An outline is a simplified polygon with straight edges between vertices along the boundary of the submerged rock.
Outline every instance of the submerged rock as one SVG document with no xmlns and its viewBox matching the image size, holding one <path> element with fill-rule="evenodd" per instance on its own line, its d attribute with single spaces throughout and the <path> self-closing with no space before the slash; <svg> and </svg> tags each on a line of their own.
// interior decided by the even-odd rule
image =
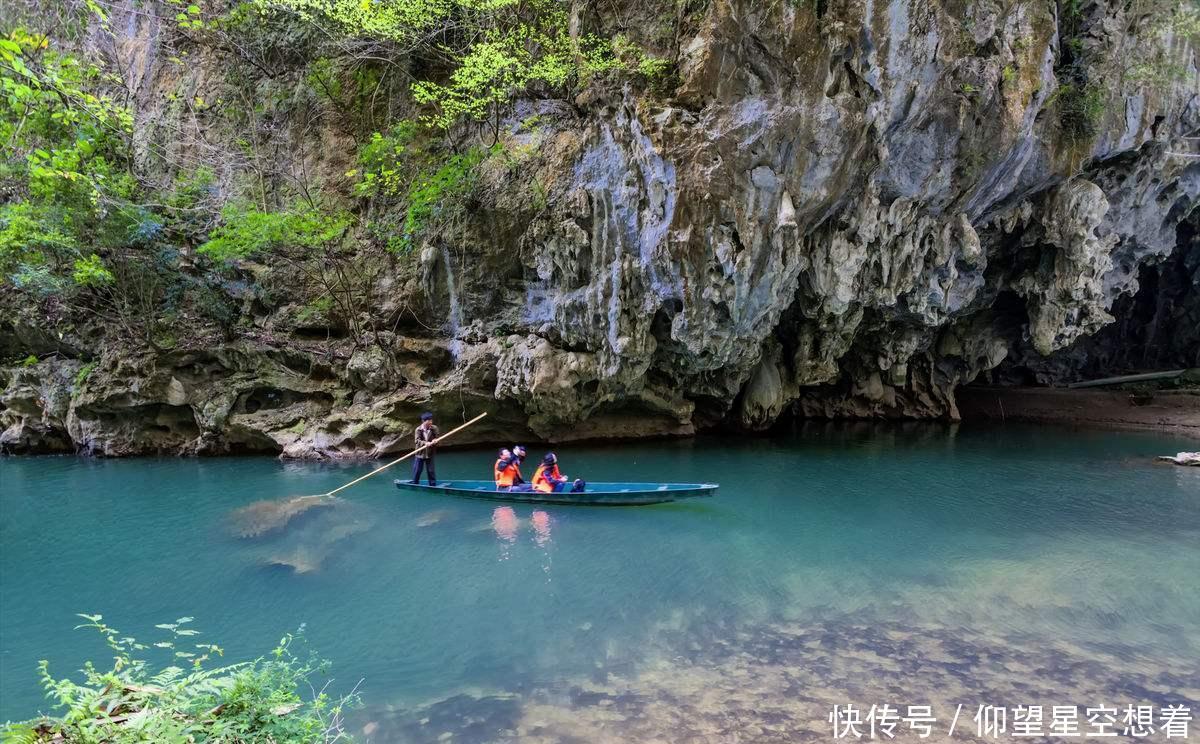
<svg viewBox="0 0 1200 744">
<path fill-rule="evenodd" d="M 994 742 L 972 719 L 981 706 L 1077 705 L 1083 732 L 1088 729 L 1083 708 L 1100 705 L 1152 705 L 1194 705 L 1200 679 L 1194 665 L 1181 658 L 1149 657 L 1137 647 L 1099 647 L 1021 633 L 932 624 L 845 617 L 809 623 L 783 622 L 714 627 L 671 634 L 637 645 L 625 657 L 598 662 L 592 674 L 552 679 L 543 685 L 513 684 L 514 691 L 458 693 L 413 709 L 366 710 L 379 741 L 417 741 L 432 738 L 430 732 L 447 731 L 460 742 L 617 742 L 644 741 L 731 742 L 828 742 L 834 738 L 829 714 L 851 704 L 865 720 L 871 706 L 889 705 L 899 714 L 892 738 L 877 730 L 877 740 Z M 930 731 L 924 736 L 905 719 L 909 705 L 930 705 Z M 866 741 L 870 730 L 865 722 L 859 730 Z"/>
<path fill-rule="evenodd" d="M 334 507 L 341 501 L 337 498 L 320 495 L 309 495 L 283 499 L 258 501 L 234 511 L 229 517 L 230 533 L 238 538 L 255 538 L 284 529 L 292 520 L 315 509 L 326 509 Z"/>
<path fill-rule="evenodd" d="M 432 510 L 424 514 L 417 518 L 414 523 L 416 527 L 423 528 L 438 525 L 450 520 L 457 513 L 449 509 Z"/>
<path fill-rule="evenodd" d="M 370 507 L 354 501 L 323 497 L 301 497 L 282 503 L 281 510 L 260 506 L 272 502 L 260 502 L 255 505 L 267 514 L 254 523 L 260 530 L 250 535 L 240 534 L 236 537 L 255 537 L 254 541 L 244 540 L 239 549 L 245 551 L 251 563 L 258 566 L 282 568 L 296 574 L 307 574 L 321 571 L 331 560 L 344 556 L 360 555 L 363 548 L 354 540 L 375 527 L 376 518 Z M 313 498 L 324 499 L 315 503 Z"/>
<path fill-rule="evenodd" d="M 328 559 L 341 548 L 341 543 L 347 539 L 371 529 L 371 523 L 363 520 L 355 520 L 322 526 L 294 540 L 285 540 L 284 545 L 268 553 L 263 560 L 264 565 L 287 568 L 297 574 L 305 574 L 319 571 Z"/>
</svg>

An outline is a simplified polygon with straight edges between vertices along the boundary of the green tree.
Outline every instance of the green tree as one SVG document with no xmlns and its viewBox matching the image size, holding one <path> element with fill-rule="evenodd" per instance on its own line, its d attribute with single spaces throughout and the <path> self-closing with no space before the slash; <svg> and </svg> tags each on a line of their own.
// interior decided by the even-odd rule
<svg viewBox="0 0 1200 744">
<path fill-rule="evenodd" d="M 99 235 L 108 236 L 128 228 L 122 208 L 136 187 L 128 171 L 127 141 L 133 123 L 128 109 L 106 94 L 96 92 L 105 80 L 99 67 L 55 48 L 48 37 L 17 28 L 0 39 L 0 137 L 5 144 L 0 160 L 0 191 L 7 196 L 0 206 L 0 270 L 7 282 L 17 287 L 44 292 L 58 290 L 74 276 L 94 283 L 103 273 L 100 257 L 82 247 Z M 84 262 L 85 270 L 79 271 L 78 261 Z"/>
<path fill-rule="evenodd" d="M 572 34 L 570 29 L 569 4 L 563 0 L 388 0 L 368 3 L 357 0 L 259 0 L 261 8 L 294 12 L 306 19 L 332 23 L 346 35 L 390 42 L 401 50 L 445 61 L 449 71 L 444 77 L 421 79 L 412 84 L 413 99 L 426 107 L 420 121 L 445 132 L 460 122 L 488 123 L 494 140 L 498 138 L 501 116 L 516 97 L 528 93 L 568 96 L 594 76 L 620 66 L 610 41 L 591 34 Z M 644 61 L 640 57 L 632 63 L 635 72 Z"/>
</svg>

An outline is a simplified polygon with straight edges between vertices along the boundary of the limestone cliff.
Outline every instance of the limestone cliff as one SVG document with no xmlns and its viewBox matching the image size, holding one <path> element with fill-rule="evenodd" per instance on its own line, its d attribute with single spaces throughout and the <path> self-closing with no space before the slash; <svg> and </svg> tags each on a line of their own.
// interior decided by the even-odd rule
<svg viewBox="0 0 1200 744">
<path fill-rule="evenodd" d="M 522 101 L 503 139 L 522 153 L 516 167 L 486 166 L 473 216 L 456 239 L 425 243 L 379 276 L 375 316 L 396 320 L 369 345 L 323 345 L 273 308 L 248 309 L 253 329 L 194 348 L 118 353 L 98 337 L 56 338 L 25 317 L 0 326 L 9 358 L 31 351 L 49 359 L 4 371 L 0 445 L 9 450 L 78 450 L 95 453 L 268 451 L 301 458 L 374 455 L 406 448 L 416 414 L 429 407 L 447 422 L 485 410 L 494 414 L 468 441 L 686 434 L 702 427 L 766 428 L 782 416 L 956 418 L 955 387 L 1013 360 L 1053 382 L 1129 308 L 1147 270 L 1191 262 L 1157 285 L 1170 307 L 1196 308 L 1197 273 L 1188 220 L 1200 199 L 1200 159 L 1189 157 L 1200 122 L 1200 73 L 1192 44 L 1162 31 L 1140 3 L 1085 2 L 1078 8 L 1043 2 L 876 0 L 807 3 L 717 0 L 666 7 L 675 35 L 657 41 L 676 62 L 677 78 L 665 94 L 601 85 L 571 101 Z M 1183 72 L 1153 81 L 1131 72 L 1135 62 L 1158 55 Z M 620 4 L 632 33 L 653 27 L 663 8 Z M 1082 125 L 1071 117 L 1084 89 L 1102 99 Z M 1180 354 L 1195 356 L 1195 325 Z"/>
</svg>

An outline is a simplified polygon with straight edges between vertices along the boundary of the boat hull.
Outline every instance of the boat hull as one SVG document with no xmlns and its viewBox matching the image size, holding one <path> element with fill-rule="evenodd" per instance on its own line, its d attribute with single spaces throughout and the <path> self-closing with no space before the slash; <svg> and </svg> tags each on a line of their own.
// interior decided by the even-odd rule
<svg viewBox="0 0 1200 744">
<path fill-rule="evenodd" d="M 612 506 L 631 506 L 667 503 L 681 499 L 712 496 L 719 487 L 715 484 L 645 483 L 589 483 L 585 491 L 575 493 L 567 491 L 551 493 L 532 491 L 498 491 L 492 481 L 465 480 L 444 481 L 435 486 L 424 484 L 414 484 L 406 480 L 395 480 L 394 483 L 399 490 L 444 494 L 458 497 L 494 501 L 567 505 Z"/>
</svg>

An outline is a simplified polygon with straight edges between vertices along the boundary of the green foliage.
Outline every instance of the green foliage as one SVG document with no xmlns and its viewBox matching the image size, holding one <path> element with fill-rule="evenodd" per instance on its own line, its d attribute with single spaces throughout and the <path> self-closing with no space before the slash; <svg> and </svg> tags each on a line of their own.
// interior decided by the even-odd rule
<svg viewBox="0 0 1200 744">
<path fill-rule="evenodd" d="M 469 191 L 474 184 L 478 165 L 488 157 L 492 151 L 474 148 L 465 153 L 452 156 L 440 167 L 417 178 L 409 188 L 402 235 L 399 245 L 390 248 L 406 250 L 411 249 L 414 242 L 430 225 Z"/>
<path fill-rule="evenodd" d="M 214 230 L 210 238 L 197 250 L 215 261 L 226 262 L 248 258 L 274 249 L 287 248 L 317 248 L 340 239 L 352 222 L 350 216 L 344 213 L 328 214 L 314 208 L 298 205 L 282 211 L 264 211 L 252 206 L 229 206 L 222 212 L 223 224 Z"/>
<path fill-rule="evenodd" d="M 323 296 L 315 299 L 303 306 L 296 314 L 296 322 L 301 325 L 307 325 L 317 322 L 326 322 L 333 307 L 333 300 L 328 296 Z"/>
<path fill-rule="evenodd" d="M 357 196 L 368 197 L 379 195 L 394 196 L 401 194 L 407 189 L 414 175 L 414 169 L 419 168 L 425 153 L 414 144 L 417 133 L 417 126 L 413 121 L 403 120 L 386 133 L 375 132 L 359 154 L 360 170 L 350 171 L 349 176 L 359 178 L 353 189 Z"/>
<path fill-rule="evenodd" d="M 634 71 L 653 86 L 658 86 L 667 79 L 674 70 L 674 64 L 671 60 L 650 55 L 624 35 L 617 35 L 612 42 L 612 49 L 617 61 L 615 65 L 609 65 L 620 69 Z"/>
<path fill-rule="evenodd" d="M 569 32 L 566 4 L 554 0 L 526 0 L 520 3 L 498 0 L 491 4 L 494 11 L 504 11 L 496 21 L 486 25 L 475 43 L 453 57 L 455 68 L 445 83 L 429 80 L 414 82 L 412 90 L 415 101 L 428 105 L 431 111 L 422 120 L 436 128 L 448 129 L 461 120 L 480 121 L 499 114 L 516 96 L 533 89 L 563 91 L 595 74 L 608 70 L 615 64 L 610 44 L 592 35 L 574 39 Z"/>
<path fill-rule="evenodd" d="M 1085 40 L 1088 34 L 1087 23 L 1081 0 L 1059 0 L 1060 22 L 1059 36 L 1060 40 L 1059 58 L 1054 69 L 1059 85 L 1047 102 L 1055 107 L 1061 132 L 1066 141 L 1084 141 L 1093 136 L 1103 114 L 1104 92 L 1093 80 L 1097 72 L 1094 61 Z"/>
<path fill-rule="evenodd" d="M 27 367 L 31 367 L 36 365 L 39 361 L 36 355 L 31 354 L 21 361 L 22 366 Z"/>
<path fill-rule="evenodd" d="M 154 742 L 164 744 L 200 742 L 328 742 L 348 740 L 340 725 L 342 710 L 356 698 L 331 699 L 324 691 L 309 699 L 301 698 L 300 689 L 311 689 L 311 678 L 325 674 L 328 666 L 315 656 L 300 660 L 293 652 L 297 639 L 287 634 L 269 655 L 249 662 L 207 668 L 205 663 L 225 653 L 217 644 L 193 642 L 199 632 L 187 627 L 192 618 L 155 626 L 169 633 L 165 640 L 151 644 L 141 643 L 104 624 L 100 615 L 81 615 L 87 622 L 78 627 L 98 630 L 113 653 L 112 666 L 104 670 L 92 662 L 84 664 L 81 681 L 53 678 L 45 660 L 38 665 L 42 686 L 63 712 L 60 716 L 4 726 L 5 741 L 64 742 L 71 744 Z M 169 654 L 170 662 L 158 669 L 145 658 L 151 653 Z"/>
<path fill-rule="evenodd" d="M 81 367 L 74 378 L 73 384 L 73 388 L 76 392 L 81 389 L 90 375 L 97 365 L 96 362 L 89 362 Z"/>
<path fill-rule="evenodd" d="M 260 7 L 267 8 L 282 7 L 295 12 L 307 20 L 330 20 L 346 32 L 408 44 L 422 33 L 434 30 L 452 17 L 455 11 L 513 4 L 512 0 L 390 0 L 386 2 L 363 2 L 359 0 L 287 0 L 281 3 L 260 0 Z"/>
<path fill-rule="evenodd" d="M 330 100 L 335 103 L 341 103 L 343 92 L 335 61 L 327 56 L 315 60 L 311 63 L 305 78 L 306 83 L 315 90 L 319 90 Z"/>
<path fill-rule="evenodd" d="M 129 110 L 101 91 L 108 80 L 97 65 L 54 48 L 47 37 L 16 29 L 0 40 L 0 140 L 8 143 L 0 158 L 0 192 L 8 195 L 0 210 L 0 271 L 14 287 L 44 293 L 59 291 L 68 285 L 67 277 L 84 287 L 104 283 L 111 278 L 94 253 L 82 251 L 81 245 L 124 239 L 129 229 L 129 214 L 125 208 L 137 187 L 128 172 L 127 141 L 133 123 Z"/>
<path fill-rule="evenodd" d="M 68 258 L 79 255 L 78 243 L 71 227 L 67 212 L 60 206 L 19 202 L 0 206 L 0 269 L 11 284 L 18 288 L 39 290 L 43 293 L 53 291 L 60 286 L 61 280 L 53 275 L 53 270 Z"/>
<path fill-rule="evenodd" d="M 563 0 L 390 0 L 386 2 L 364 2 L 360 0 L 257 0 L 259 8 L 292 12 L 304 19 L 333 25 L 346 35 L 387 42 L 449 61 L 449 74 L 412 83 L 412 97 L 426 108 L 419 121 L 441 131 L 464 121 L 490 121 L 497 137 L 500 113 L 518 96 L 527 93 L 565 95 L 609 70 L 625 69 L 648 78 L 661 77 L 670 67 L 669 61 L 638 55 L 616 55 L 612 41 L 592 34 L 571 34 L 568 3 Z"/>
<path fill-rule="evenodd" d="M 649 79 L 654 80 L 660 78 L 668 73 L 674 66 L 670 60 L 646 55 L 643 55 L 637 65 L 638 73 Z"/>
<path fill-rule="evenodd" d="M 1053 103 L 1058 111 L 1060 125 L 1069 139 L 1081 139 L 1091 136 L 1100 122 L 1105 109 L 1106 96 L 1104 91 L 1099 85 L 1068 82 L 1060 85 L 1048 103 Z"/>
<path fill-rule="evenodd" d="M 1131 82 L 1163 90 L 1172 84 L 1185 81 L 1189 73 L 1186 57 L 1178 54 L 1182 41 L 1190 42 L 1193 48 L 1200 42 L 1200 6 L 1195 3 L 1173 2 L 1162 0 L 1141 0 L 1135 7 L 1149 4 L 1148 23 L 1142 36 L 1153 43 L 1139 43 L 1126 60 L 1126 73 Z"/>
<path fill-rule="evenodd" d="M 112 272 L 107 269 L 97 254 L 92 254 L 75 260 L 73 278 L 76 284 L 83 286 L 98 286 L 112 283 L 114 279 Z"/>
<path fill-rule="evenodd" d="M 549 201 L 549 197 L 547 189 L 540 179 L 534 178 L 531 183 L 532 208 L 536 211 L 543 211 L 548 205 Z"/>
<path fill-rule="evenodd" d="M 200 6 L 192 3 L 185 3 L 184 0 L 167 0 L 168 3 L 176 8 L 175 21 L 181 29 L 188 30 L 201 30 L 207 26 L 201 16 L 201 10 Z"/>
<path fill-rule="evenodd" d="M 460 206 L 475 184 L 479 166 L 490 156 L 503 150 L 499 145 L 487 149 L 473 148 L 458 154 L 446 155 L 430 151 L 428 142 L 420 139 L 421 129 L 415 122 L 404 120 L 385 133 L 375 132 L 359 152 L 359 168 L 346 174 L 357 179 L 353 189 L 355 195 L 366 198 L 380 197 L 392 200 L 402 207 L 404 216 L 399 225 L 377 222 L 369 226 L 369 232 L 377 232 L 392 253 L 409 251 L 417 239 L 446 218 L 457 213 Z"/>
</svg>

